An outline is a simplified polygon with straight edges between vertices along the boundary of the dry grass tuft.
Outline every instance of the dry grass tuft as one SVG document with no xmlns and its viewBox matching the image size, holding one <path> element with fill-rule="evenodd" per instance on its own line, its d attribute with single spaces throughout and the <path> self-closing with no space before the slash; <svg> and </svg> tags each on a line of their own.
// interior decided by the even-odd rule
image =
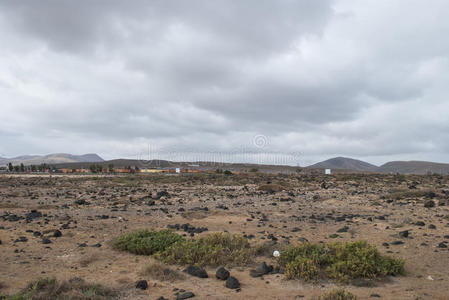
<svg viewBox="0 0 449 300">
<path fill-rule="evenodd" d="M 339 290 L 334 290 L 321 296 L 317 297 L 313 297 L 312 300 L 357 300 L 358 298 L 354 295 L 352 293 L 348 292 L 343 289 L 337 289 Z"/>
<path fill-rule="evenodd" d="M 81 258 L 79 261 L 80 266 L 82 267 L 86 267 L 93 263 L 94 262 L 99 260 L 100 259 L 100 255 L 97 253 L 93 253 L 91 254 L 87 254 L 82 257 Z"/>
<path fill-rule="evenodd" d="M 150 278 L 162 281 L 168 281 L 170 282 L 182 280 L 186 277 L 183 274 L 159 262 L 152 262 L 150 263 L 144 267 L 140 273 L 143 276 L 149 276 Z"/>
<path fill-rule="evenodd" d="M 267 184 L 259 186 L 258 190 L 263 191 L 270 193 L 273 193 L 282 191 L 284 189 L 281 185 L 275 184 Z"/>
<path fill-rule="evenodd" d="M 79 278 L 75 278 L 68 281 L 58 281 L 53 278 L 41 278 L 31 283 L 21 292 L 15 295 L 6 297 L 5 300 L 46 300 L 50 299 L 55 300 L 94 300 L 119 299 L 119 293 L 113 290 L 97 284 L 87 283 L 83 280 Z"/>
</svg>

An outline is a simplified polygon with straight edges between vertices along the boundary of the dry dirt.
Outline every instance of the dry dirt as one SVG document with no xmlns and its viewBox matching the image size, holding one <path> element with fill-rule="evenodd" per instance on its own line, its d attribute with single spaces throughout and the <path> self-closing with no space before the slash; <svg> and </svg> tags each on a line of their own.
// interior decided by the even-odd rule
<svg viewBox="0 0 449 300">
<path fill-rule="evenodd" d="M 125 299 L 156 299 L 161 296 L 175 300 L 175 288 L 193 292 L 198 299 L 306 299 L 338 287 L 334 282 L 307 283 L 300 280 L 284 280 L 281 274 L 266 275 L 262 278 L 249 277 L 249 267 L 230 268 L 231 274 L 241 282 L 241 291 L 227 289 L 222 281 L 215 279 L 215 268 L 207 268 L 209 278 L 201 279 L 187 275 L 180 281 L 166 282 L 147 277 L 140 273 L 152 258 L 112 250 L 108 242 L 121 234 L 140 229 L 163 229 L 168 225 L 188 223 L 197 227 L 207 227 L 208 231 L 195 235 L 195 237 L 223 231 L 247 235 L 254 244 L 276 239 L 280 248 L 287 244 L 297 244 L 306 239 L 311 242 L 323 242 L 367 240 L 383 253 L 405 260 L 406 275 L 373 282 L 371 286 L 347 285 L 343 287 L 362 299 L 414 299 L 449 299 L 449 209 L 447 203 L 449 196 L 449 176 L 354 175 L 346 174 L 328 176 L 294 175 L 243 174 L 239 175 L 195 175 L 191 176 L 163 175 L 116 177 L 72 176 L 0 176 L 0 294 L 10 295 L 19 291 L 29 282 L 40 277 L 55 277 L 59 279 L 79 278 L 120 289 Z M 135 289 L 135 281 L 147 279 L 150 287 L 144 291 Z M 272 257 L 259 257 L 255 260 L 275 264 Z M 44 245 L 42 236 L 36 236 L 36 230 L 52 242 Z M 425 201 L 433 201 L 436 207 L 424 208 Z M 168 195 L 156 200 L 159 191 L 167 191 Z M 409 237 L 399 237 L 399 232 L 409 230 Z M 59 237 L 53 237 L 55 228 L 63 234 Z M 349 227 L 347 232 L 336 232 L 345 226 Z M 272 184 L 265 190 L 258 189 L 265 184 Z M 329 238 L 334 233 L 339 234 L 338 238 Z M 173 267 L 182 271 L 182 265 Z"/>
</svg>

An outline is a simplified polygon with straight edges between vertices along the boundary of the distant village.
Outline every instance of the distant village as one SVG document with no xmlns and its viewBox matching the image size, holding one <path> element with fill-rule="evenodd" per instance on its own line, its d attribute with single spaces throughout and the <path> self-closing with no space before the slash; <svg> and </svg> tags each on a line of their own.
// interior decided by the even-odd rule
<svg viewBox="0 0 449 300">
<path fill-rule="evenodd" d="M 140 168 L 136 166 L 116 167 L 112 164 L 110 164 L 106 167 L 100 164 L 93 164 L 86 168 L 71 168 L 54 166 L 54 165 L 45 164 L 25 166 L 24 164 L 16 165 L 10 163 L 6 166 L 0 167 L 0 173 L 34 173 L 67 174 L 121 174 L 150 173 L 217 173 L 232 174 L 232 172 L 228 170 L 217 169 L 215 170 L 210 170 L 195 168 L 180 168 L 176 167 L 154 168 Z M 257 172 L 257 169 L 253 168 L 249 172 Z"/>
</svg>

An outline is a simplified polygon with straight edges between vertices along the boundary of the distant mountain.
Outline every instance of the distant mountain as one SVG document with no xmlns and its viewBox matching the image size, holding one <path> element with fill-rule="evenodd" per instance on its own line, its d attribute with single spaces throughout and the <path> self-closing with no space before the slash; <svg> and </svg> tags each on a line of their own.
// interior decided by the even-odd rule
<svg viewBox="0 0 449 300">
<path fill-rule="evenodd" d="M 379 167 L 379 172 L 390 173 L 413 174 L 423 174 L 432 173 L 445 174 L 449 174 L 449 164 L 443 163 L 439 163 L 423 161 L 393 161 L 385 164 Z"/>
<path fill-rule="evenodd" d="M 363 161 L 350 158 L 340 157 L 336 157 L 312 165 L 307 168 L 318 168 L 341 169 L 359 171 L 377 171 L 378 167 L 369 163 Z"/>
<path fill-rule="evenodd" d="M 11 162 L 14 165 L 18 165 L 22 163 L 27 166 L 28 165 L 38 165 L 43 163 L 50 164 L 68 163 L 85 162 L 102 162 L 104 161 L 101 157 L 96 154 L 75 155 L 63 153 L 56 153 L 42 156 L 38 155 L 28 155 L 20 156 L 12 158 L 0 158 L 0 165 L 6 165 Z"/>
</svg>

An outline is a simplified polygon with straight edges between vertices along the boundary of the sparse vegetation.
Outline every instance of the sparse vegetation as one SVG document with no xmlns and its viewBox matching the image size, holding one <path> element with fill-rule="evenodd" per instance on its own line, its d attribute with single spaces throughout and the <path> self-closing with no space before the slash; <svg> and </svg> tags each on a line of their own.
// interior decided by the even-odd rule
<svg viewBox="0 0 449 300">
<path fill-rule="evenodd" d="M 236 265 L 245 265 L 251 262 L 256 253 L 257 248 L 251 247 L 247 239 L 239 235 L 232 235 L 228 233 L 214 233 L 207 236 L 194 240 L 186 240 L 179 235 L 168 230 L 154 231 L 142 230 L 136 232 L 124 235 L 118 238 L 112 242 L 112 247 L 118 250 L 127 251 L 135 254 L 144 255 L 152 255 L 166 263 L 173 264 L 186 265 L 186 264 L 203 266 Z"/>
<path fill-rule="evenodd" d="M 385 195 L 381 196 L 381 198 L 396 200 L 396 201 L 408 198 L 423 198 L 421 197 L 429 198 L 433 198 L 437 195 L 431 190 L 397 190 Z"/>
<path fill-rule="evenodd" d="M 316 297 L 312 297 L 312 300 L 357 300 L 358 298 L 353 294 L 343 289 L 338 289 L 327 293 L 322 296 Z"/>
<path fill-rule="evenodd" d="M 169 230 L 153 231 L 143 230 L 123 235 L 118 238 L 112 242 L 112 247 L 117 250 L 126 251 L 136 254 L 141 255 L 151 255 L 157 252 L 164 250 L 173 244 L 182 241 L 182 237 L 175 233 Z"/>
<path fill-rule="evenodd" d="M 270 193 L 279 192 L 283 190 L 283 187 L 281 185 L 275 184 L 267 184 L 259 186 L 258 190 L 268 192 Z"/>
<path fill-rule="evenodd" d="M 119 295 L 116 291 L 97 284 L 86 283 L 84 280 L 77 278 L 67 281 L 60 282 L 53 278 L 41 278 L 31 283 L 21 292 L 15 295 L 5 297 L 6 300 L 46 300 L 50 299 L 55 300 L 96 300 L 117 299 Z"/>
<path fill-rule="evenodd" d="M 173 244 L 164 251 L 158 253 L 157 257 L 166 263 L 183 265 L 187 264 L 203 266 L 236 265 L 246 265 L 251 262 L 257 250 L 251 247 L 247 239 L 239 235 L 233 235 L 226 233 L 214 233 L 196 240 L 184 240 Z"/>
<path fill-rule="evenodd" d="M 179 280 L 183 280 L 185 277 L 183 274 L 159 262 L 152 262 L 145 266 L 141 272 L 142 277 L 143 276 L 148 276 L 153 279 L 156 279 L 162 281 L 167 281 L 171 282 Z"/>
<path fill-rule="evenodd" d="M 92 254 L 88 254 L 83 256 L 79 261 L 80 266 L 82 267 L 86 267 L 93 263 L 94 262 L 99 260 L 100 258 L 99 254 L 98 253 L 94 253 Z"/>
<path fill-rule="evenodd" d="M 306 280 L 315 280 L 321 275 L 341 281 L 346 281 L 356 278 L 377 278 L 382 276 L 404 274 L 404 261 L 381 255 L 375 247 L 370 245 L 364 241 L 342 243 L 338 242 L 327 245 L 313 244 L 305 243 L 299 246 L 292 247 L 282 252 L 278 260 L 279 264 L 286 268 L 286 278 L 291 279 L 300 278 Z"/>
</svg>

